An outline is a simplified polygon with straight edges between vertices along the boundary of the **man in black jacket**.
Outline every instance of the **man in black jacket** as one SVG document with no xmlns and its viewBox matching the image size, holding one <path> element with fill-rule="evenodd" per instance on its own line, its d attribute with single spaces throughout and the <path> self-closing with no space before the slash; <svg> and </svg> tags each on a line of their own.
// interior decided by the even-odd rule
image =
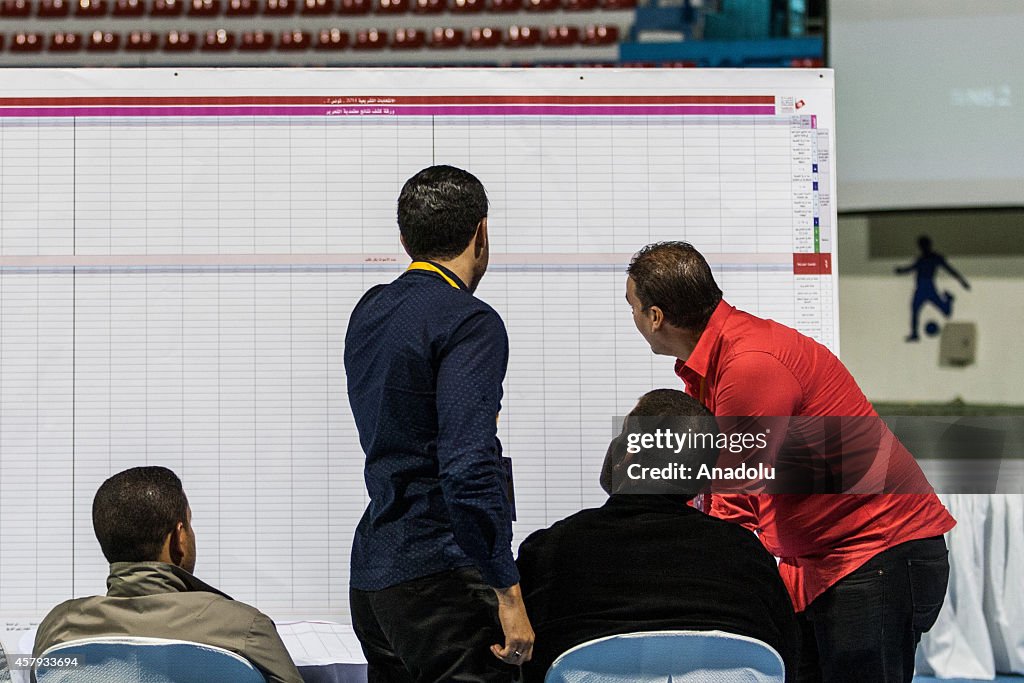
<svg viewBox="0 0 1024 683">
<path fill-rule="evenodd" d="M 784 660 L 787 682 L 796 679 L 799 632 L 792 605 L 772 557 L 750 531 L 704 514 L 687 504 L 705 483 L 694 478 L 702 464 L 714 465 L 719 452 L 713 447 L 683 448 L 676 442 L 646 449 L 640 435 L 669 429 L 677 434 L 717 432 L 713 418 L 702 405 L 679 390 L 659 389 L 644 395 L 628 417 L 623 432 L 610 445 L 601 484 L 611 495 L 603 507 L 582 511 L 528 537 L 521 545 L 517 562 L 528 615 L 537 636 L 532 661 L 523 666 L 526 682 L 541 682 L 554 659 L 569 648 L 592 639 L 629 632 L 664 630 L 718 630 L 759 639 L 774 648 Z M 691 478 L 673 480 L 642 478 L 644 468 L 678 472 L 681 465 Z"/>
</svg>

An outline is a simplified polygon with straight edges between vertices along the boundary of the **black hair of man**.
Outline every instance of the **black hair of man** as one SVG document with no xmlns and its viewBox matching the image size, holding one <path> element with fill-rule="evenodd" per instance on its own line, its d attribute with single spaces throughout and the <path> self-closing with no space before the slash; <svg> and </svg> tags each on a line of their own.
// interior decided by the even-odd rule
<svg viewBox="0 0 1024 683">
<path fill-rule="evenodd" d="M 654 305 L 661 309 L 667 322 L 684 329 L 702 331 L 722 298 L 722 292 L 715 280 L 707 261 L 691 244 L 681 241 L 667 241 L 647 245 L 634 255 L 627 269 L 627 273 L 634 283 L 637 296 L 645 311 Z"/>
<path fill-rule="evenodd" d="M 482 183 L 471 173 L 453 166 L 437 165 L 422 170 L 410 178 L 402 188 L 397 205 L 397 218 L 401 236 L 410 256 L 417 260 L 446 260 L 456 257 L 468 247 L 480 223 L 488 214 L 488 200 Z"/>
<path fill-rule="evenodd" d="M 112 476 L 101 485 L 94 498 L 92 511 L 94 531 L 105 557 L 109 563 L 155 561 L 159 557 L 164 541 L 180 522 L 187 526 L 188 502 L 180 480 L 175 473 L 165 467 L 147 466 L 128 469 Z"/>
<path fill-rule="evenodd" d="M 608 494 L 643 493 L 681 495 L 689 499 L 706 489 L 711 482 L 707 479 L 698 479 L 697 474 L 703 464 L 712 467 L 716 464 L 720 452 L 717 446 L 719 430 L 715 417 L 698 401 L 681 391 L 673 389 L 655 389 L 643 395 L 625 419 L 621 433 L 613 439 L 609 445 L 601 475 L 601 485 Z M 690 435 L 687 445 L 677 451 L 678 445 L 670 445 L 665 448 L 642 448 L 632 455 L 628 451 L 630 434 L 653 433 L 657 430 L 668 430 L 679 435 Z M 668 466 L 682 465 L 688 468 L 690 479 L 632 481 L 626 475 L 628 465 L 637 464 L 644 468 L 662 469 Z"/>
</svg>

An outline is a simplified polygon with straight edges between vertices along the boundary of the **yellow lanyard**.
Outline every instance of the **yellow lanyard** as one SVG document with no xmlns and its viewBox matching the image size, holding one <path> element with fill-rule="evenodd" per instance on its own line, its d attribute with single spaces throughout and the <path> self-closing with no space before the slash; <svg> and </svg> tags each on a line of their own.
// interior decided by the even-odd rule
<svg viewBox="0 0 1024 683">
<path fill-rule="evenodd" d="M 416 270 L 421 270 L 434 272 L 440 275 L 448 284 L 457 289 L 460 289 L 459 285 L 449 276 L 436 266 L 430 263 L 421 261 L 414 261 L 408 266 L 407 271 Z"/>
</svg>

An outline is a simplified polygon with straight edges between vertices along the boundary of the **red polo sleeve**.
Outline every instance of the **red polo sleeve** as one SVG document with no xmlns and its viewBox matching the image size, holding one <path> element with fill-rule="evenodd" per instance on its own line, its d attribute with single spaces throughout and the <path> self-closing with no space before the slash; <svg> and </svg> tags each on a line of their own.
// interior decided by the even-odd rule
<svg viewBox="0 0 1024 683">
<path fill-rule="evenodd" d="M 740 416 L 793 416 L 799 409 L 802 402 L 803 391 L 801 385 L 791 371 L 769 352 L 748 351 L 731 358 L 719 377 L 715 392 L 715 415 Z"/>
<path fill-rule="evenodd" d="M 715 416 L 728 416 L 758 418 L 770 417 L 787 418 L 794 415 L 800 408 L 803 392 L 800 384 L 789 369 L 768 352 L 751 351 L 739 354 L 730 359 L 719 376 L 715 389 Z M 715 494 L 712 498 L 711 514 L 721 519 L 739 524 L 751 530 L 759 530 L 758 496 L 741 494 Z M 779 437 L 768 440 L 769 450 L 758 454 L 758 460 L 770 465 L 775 462 L 782 439 L 777 430 L 785 430 L 788 420 L 782 419 L 765 421 L 752 419 L 747 421 L 741 420 L 735 425 L 738 430 L 760 431 L 767 427 L 773 428 Z"/>
</svg>

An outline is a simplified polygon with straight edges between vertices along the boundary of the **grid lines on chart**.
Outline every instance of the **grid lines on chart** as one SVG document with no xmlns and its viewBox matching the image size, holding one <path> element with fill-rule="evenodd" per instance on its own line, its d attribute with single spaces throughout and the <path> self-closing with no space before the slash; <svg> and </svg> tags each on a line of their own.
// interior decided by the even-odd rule
<svg viewBox="0 0 1024 683">
<path fill-rule="evenodd" d="M 40 612 L 67 597 L 101 591 L 106 570 L 91 530 L 89 506 L 98 483 L 121 468 L 164 463 L 182 475 L 195 514 L 202 578 L 276 615 L 339 617 L 347 613 L 348 547 L 365 502 L 361 455 L 345 396 L 342 347 L 348 313 L 366 288 L 397 276 L 404 261 L 394 223 L 394 203 L 403 180 L 432 162 L 464 166 L 478 174 L 489 191 L 494 263 L 479 292 L 506 319 L 512 351 L 499 434 L 516 463 L 517 542 L 532 530 L 602 500 L 596 474 L 617 415 L 653 386 L 678 386 L 669 359 L 653 357 L 634 329 L 623 298 L 625 261 L 650 240 L 689 239 L 709 254 L 730 302 L 786 322 L 798 321 L 800 308 L 832 305 L 820 277 L 793 278 L 792 255 L 805 227 L 794 213 L 794 197 L 809 191 L 792 163 L 803 129 L 787 117 L 695 116 L 523 116 L 519 115 L 333 119 L 320 116 L 3 119 L 0 130 L 0 494 L 5 546 L 0 565 L 0 610 Z M 37 503 L 26 510 L 27 491 Z"/>
</svg>

